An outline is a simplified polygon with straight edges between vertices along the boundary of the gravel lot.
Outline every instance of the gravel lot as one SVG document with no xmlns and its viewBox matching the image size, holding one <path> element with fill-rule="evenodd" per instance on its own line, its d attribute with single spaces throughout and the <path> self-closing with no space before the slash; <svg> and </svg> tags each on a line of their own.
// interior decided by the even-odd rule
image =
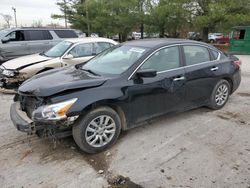
<svg viewBox="0 0 250 188">
<path fill-rule="evenodd" d="M 56 141 L 39 139 L 34 135 L 29 136 L 16 130 L 9 119 L 9 108 L 14 95 L 0 94 L 0 187 L 82 187 L 86 188 L 119 187 L 123 188 L 144 187 L 152 188 L 175 187 L 225 187 L 250 188 L 250 182 L 250 68 L 250 56 L 239 56 L 243 62 L 242 71 L 242 82 L 240 88 L 231 97 L 228 103 L 222 110 L 212 111 L 206 108 L 202 108 L 171 116 L 161 117 L 142 126 L 123 133 L 117 143 L 109 150 L 96 155 L 88 155 L 80 152 L 75 145 L 73 139 L 69 138 Z"/>
</svg>

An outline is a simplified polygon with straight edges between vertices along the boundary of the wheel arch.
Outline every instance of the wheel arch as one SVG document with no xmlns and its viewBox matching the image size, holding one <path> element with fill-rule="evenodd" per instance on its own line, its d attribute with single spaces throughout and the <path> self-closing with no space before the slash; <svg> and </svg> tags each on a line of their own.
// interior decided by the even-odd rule
<svg viewBox="0 0 250 188">
<path fill-rule="evenodd" d="M 228 81 L 228 82 L 230 85 L 230 94 L 232 94 L 233 90 L 233 85 L 234 87 L 233 82 L 233 80 L 229 77 L 225 77 L 221 78 L 223 79 L 227 81 Z"/>
<path fill-rule="evenodd" d="M 86 114 L 85 113 L 96 108 L 106 106 L 111 108 L 119 115 L 121 122 L 121 126 L 122 130 L 126 130 L 128 126 L 127 125 L 127 118 L 126 118 L 127 116 L 125 112 L 121 106 L 117 104 L 115 100 L 111 99 L 105 99 L 107 100 L 102 100 L 94 102 L 90 104 L 83 109 L 82 114 Z"/>
</svg>

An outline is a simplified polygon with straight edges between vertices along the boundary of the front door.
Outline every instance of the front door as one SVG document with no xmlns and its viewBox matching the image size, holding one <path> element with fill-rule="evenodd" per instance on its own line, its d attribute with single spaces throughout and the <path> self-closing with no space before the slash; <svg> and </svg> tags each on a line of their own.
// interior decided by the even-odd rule
<svg viewBox="0 0 250 188">
<path fill-rule="evenodd" d="M 1 45 L 2 55 L 8 59 L 16 58 L 17 57 L 26 55 L 30 54 L 30 50 L 28 44 L 28 42 L 23 30 L 17 30 L 8 34 L 6 37 L 9 38 L 9 41 L 6 42 Z"/>
<path fill-rule="evenodd" d="M 149 57 L 145 62 L 138 70 L 152 69 L 157 71 L 157 75 L 152 78 L 140 78 L 133 76 L 129 81 L 130 85 L 127 89 L 129 100 L 130 123 L 136 123 L 162 114 L 181 109 L 183 105 L 185 94 L 185 73 L 184 69 L 181 65 L 180 51 L 178 45 L 173 47 L 167 47 L 159 50 Z"/>
</svg>

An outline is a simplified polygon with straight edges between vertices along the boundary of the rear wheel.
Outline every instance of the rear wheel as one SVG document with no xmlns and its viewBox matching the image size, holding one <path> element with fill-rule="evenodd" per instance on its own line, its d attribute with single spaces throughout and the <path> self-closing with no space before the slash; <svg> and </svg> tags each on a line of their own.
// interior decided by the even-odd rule
<svg viewBox="0 0 250 188">
<path fill-rule="evenodd" d="M 213 90 L 212 94 L 210 98 L 210 103 L 209 107 L 216 110 L 219 109 L 221 109 L 227 102 L 230 94 L 230 90 L 231 88 L 229 82 L 225 80 L 220 80 L 216 85 Z"/>
<path fill-rule="evenodd" d="M 107 148 L 113 144 L 117 139 L 120 133 L 121 128 L 121 124 L 119 116 L 112 108 L 108 107 L 100 107 L 92 110 L 84 116 L 80 117 L 76 123 L 73 127 L 73 136 L 76 143 L 80 148 L 82 150 L 88 153 L 96 153 L 101 151 Z"/>
</svg>

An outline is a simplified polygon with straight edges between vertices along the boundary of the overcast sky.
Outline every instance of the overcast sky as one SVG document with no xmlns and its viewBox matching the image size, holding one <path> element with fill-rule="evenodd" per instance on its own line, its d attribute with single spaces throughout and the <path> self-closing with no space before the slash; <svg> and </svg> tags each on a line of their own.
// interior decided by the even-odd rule
<svg viewBox="0 0 250 188">
<path fill-rule="evenodd" d="M 41 20 L 43 25 L 50 24 L 51 22 L 56 23 L 60 23 L 58 24 L 64 25 L 64 24 L 63 20 L 58 20 L 53 19 L 50 17 L 52 13 L 55 14 L 60 14 L 60 10 L 56 4 L 56 0 L 0 0 L 0 14 L 8 14 L 12 16 L 12 18 L 11 25 L 14 26 L 14 14 L 12 9 L 10 8 L 15 7 L 16 9 L 18 26 L 31 26 L 31 25 L 34 21 Z M 1 15 L 0 17 L 0 29 L 5 23 L 3 19 Z"/>
</svg>

